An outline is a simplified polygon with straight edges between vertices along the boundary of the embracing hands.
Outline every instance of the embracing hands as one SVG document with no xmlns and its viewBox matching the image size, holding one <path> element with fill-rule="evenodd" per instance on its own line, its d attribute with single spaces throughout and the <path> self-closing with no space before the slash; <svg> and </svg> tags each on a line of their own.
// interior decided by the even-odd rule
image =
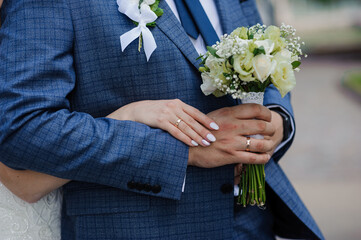
<svg viewBox="0 0 361 240">
<path fill-rule="evenodd" d="M 186 104 L 179 100 L 159 100 L 134 102 L 124 106 L 107 116 L 118 120 L 127 120 L 136 121 L 147 125 L 151 127 L 163 129 L 176 138 L 190 146 L 188 165 L 196 166 L 206 168 L 211 168 L 231 164 L 262 164 L 267 163 L 276 148 L 281 141 L 283 134 L 282 120 L 278 113 L 273 112 L 263 106 L 255 104 L 246 104 L 223 108 L 212 112 L 206 115 L 194 108 Z M 246 135 L 255 135 L 260 134 L 264 136 L 264 139 L 252 139 L 248 151 L 246 151 L 247 145 Z M 235 171 L 240 168 L 236 166 Z M 194 147 L 200 145 L 204 147 Z"/>
<path fill-rule="evenodd" d="M 208 116 L 215 120 L 220 127 L 219 131 L 213 132 L 217 140 L 208 149 L 200 148 L 190 149 L 189 156 L 189 164 L 195 166 L 209 168 L 232 164 L 246 163 L 251 164 L 262 164 L 267 163 L 279 142 L 274 139 L 276 128 L 272 122 L 272 113 L 268 108 L 255 104 L 245 104 L 237 106 L 224 108 L 209 113 Z M 249 151 L 246 151 L 247 146 L 246 135 L 262 134 L 265 139 L 251 139 L 251 143 L 249 146 Z"/>
</svg>

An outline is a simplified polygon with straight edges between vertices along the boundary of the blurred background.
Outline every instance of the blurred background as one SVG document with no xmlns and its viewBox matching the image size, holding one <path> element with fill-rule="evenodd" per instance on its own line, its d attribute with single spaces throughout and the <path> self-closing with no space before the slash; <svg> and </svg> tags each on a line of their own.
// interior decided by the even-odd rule
<svg viewBox="0 0 361 240">
<path fill-rule="evenodd" d="M 295 113 L 297 129 L 296 136 L 293 146 L 281 161 L 281 165 L 328 240 L 361 240 L 361 67 L 361 0 L 257 0 L 262 17 L 266 25 L 274 24 L 279 26 L 283 22 L 296 28 L 298 34 L 306 44 L 305 51 L 309 57 L 302 60 L 301 70 L 297 75 L 297 85 L 293 92 L 292 101 Z"/>
</svg>

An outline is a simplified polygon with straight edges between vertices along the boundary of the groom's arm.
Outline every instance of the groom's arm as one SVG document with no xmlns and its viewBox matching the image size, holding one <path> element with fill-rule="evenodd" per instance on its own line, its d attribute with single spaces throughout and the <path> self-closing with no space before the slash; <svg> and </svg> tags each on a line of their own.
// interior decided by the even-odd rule
<svg viewBox="0 0 361 240">
<path fill-rule="evenodd" d="M 75 86 L 76 81 L 72 55 L 74 38 L 71 17 L 65 1 L 61 0 L 48 1 L 42 0 L 33 1 L 27 0 L 15 1 L 5 0 L 1 15 L 3 24 L 0 32 L 0 161 L 13 168 L 29 169 L 64 178 L 107 185 L 130 191 L 140 192 L 131 183 L 148 184 L 152 187 L 149 192 L 143 190 L 142 193 L 179 200 L 188 160 L 188 147 L 165 132 L 132 121 L 119 121 L 107 118 L 94 118 L 86 113 L 72 111 L 69 98 Z"/>
<path fill-rule="evenodd" d="M 293 112 L 293 109 L 291 103 L 291 95 L 289 92 L 283 99 L 279 92 L 273 84 L 266 89 L 264 101 L 264 105 L 268 107 L 271 111 L 272 109 L 278 113 L 283 115 L 283 117 L 287 117 L 289 120 L 289 127 L 283 129 L 288 129 L 282 133 L 286 136 L 278 146 L 275 151 L 272 157 L 277 163 L 281 158 L 287 151 L 292 144 L 295 134 L 295 130 L 296 130 Z M 285 122 L 282 124 L 286 124 Z"/>
</svg>

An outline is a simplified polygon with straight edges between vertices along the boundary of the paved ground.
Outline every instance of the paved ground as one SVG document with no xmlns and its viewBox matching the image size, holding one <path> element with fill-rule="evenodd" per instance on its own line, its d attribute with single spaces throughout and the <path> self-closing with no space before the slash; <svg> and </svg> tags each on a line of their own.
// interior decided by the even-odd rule
<svg viewBox="0 0 361 240">
<path fill-rule="evenodd" d="M 327 240 L 338 240 L 342 239 L 353 240 L 361 240 L 361 101 L 350 97 L 348 93 L 342 90 L 340 81 L 346 72 L 353 69 L 361 69 L 361 60 L 332 59 L 323 57 L 322 59 L 309 59 L 303 63 L 301 72 L 297 74 L 297 85 L 293 95 L 293 104 L 296 116 L 297 131 L 295 141 L 292 147 L 281 161 L 282 166 L 294 185 L 296 189 L 318 223 Z"/>
</svg>

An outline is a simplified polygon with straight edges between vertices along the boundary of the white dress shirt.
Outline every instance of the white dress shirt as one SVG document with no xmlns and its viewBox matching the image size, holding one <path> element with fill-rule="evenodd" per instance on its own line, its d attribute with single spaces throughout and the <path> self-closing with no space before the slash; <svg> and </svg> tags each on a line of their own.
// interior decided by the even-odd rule
<svg viewBox="0 0 361 240">
<path fill-rule="evenodd" d="M 200 0 L 200 2 L 209 19 L 219 38 L 223 35 L 223 33 L 219 17 L 216 6 L 214 0 Z M 195 39 L 189 36 L 195 48 L 199 54 L 203 54 L 207 51 L 206 49 L 206 45 L 201 35 L 199 35 L 197 39 Z M 166 0 L 167 3 L 179 21 L 180 21 L 179 15 L 175 4 L 174 0 Z"/>
</svg>

